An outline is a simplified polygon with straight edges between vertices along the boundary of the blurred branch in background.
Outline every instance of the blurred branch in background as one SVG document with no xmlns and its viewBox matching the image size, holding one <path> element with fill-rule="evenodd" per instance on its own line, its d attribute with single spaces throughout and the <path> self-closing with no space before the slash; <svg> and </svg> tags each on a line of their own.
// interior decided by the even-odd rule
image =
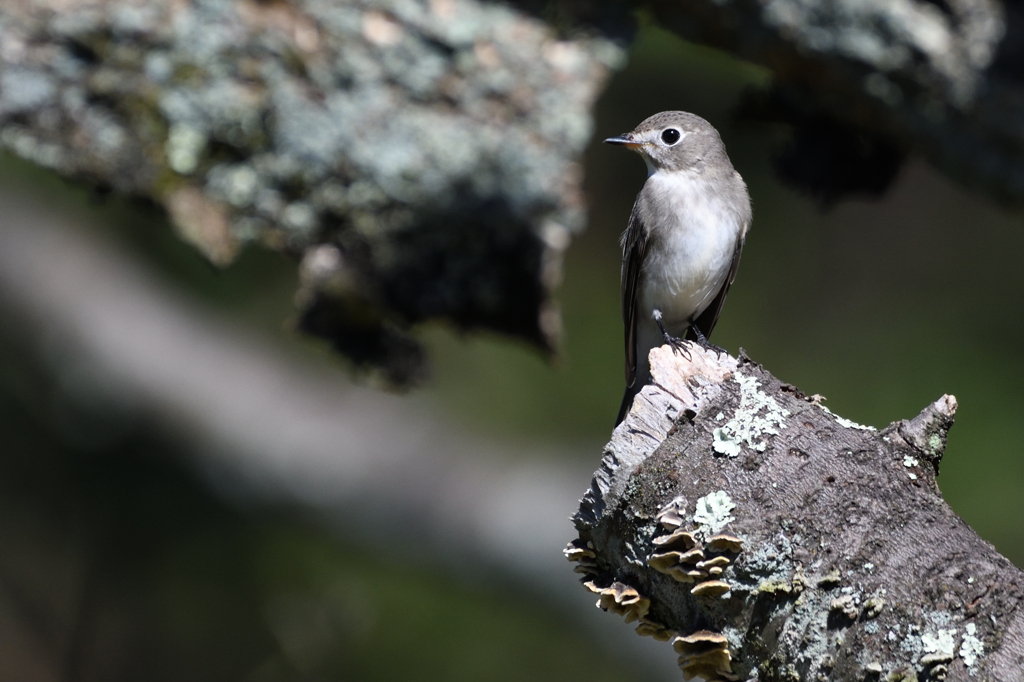
<svg viewBox="0 0 1024 682">
<path fill-rule="evenodd" d="M 906 152 L 920 153 L 956 179 L 1018 204 L 1024 199 L 1024 131 L 1021 127 L 1024 62 L 1020 36 L 1024 28 L 1024 13 L 1017 5 L 996 0 L 888 0 L 884 2 L 841 3 L 812 0 L 709 2 L 653 2 L 650 11 L 661 25 L 687 39 L 712 45 L 771 69 L 775 81 L 771 90 L 751 96 L 745 108 L 748 117 L 787 123 L 794 137 L 776 161 L 782 176 L 828 203 L 850 193 L 880 194 L 890 184 Z"/>
<path fill-rule="evenodd" d="M 509 453 L 509 447 L 461 434 L 439 415 L 407 399 L 349 385 L 342 374 L 306 366 L 172 293 L 113 248 L 62 217 L 4 195 L 0 201 L 0 306 L 3 316 L 4 402 L 14 399 L 47 436 L 26 442 L 48 460 L 46 440 L 70 450 L 73 462 L 65 474 L 68 499 L 15 504 L 22 486 L 41 486 L 43 480 L 27 452 L 7 452 L 4 500 L 9 512 L 6 537 L 22 536 L 39 523 L 24 516 L 38 504 L 50 508 L 42 514 L 83 528 L 51 547 L 42 533 L 19 561 L 4 562 L 0 579 L 9 609 L 5 624 L 33 646 L 0 652 L 0 668 L 21 671 L 38 643 L 27 632 L 58 648 L 102 646 L 104 653 L 67 654 L 71 680 L 100 666 L 113 666 L 119 679 L 133 669 L 121 663 L 144 633 L 105 632 L 103 617 L 125 594 L 88 596 L 91 580 L 118 582 L 112 575 L 92 576 L 93 571 L 127 570 L 108 555 L 106 544 L 132 542 L 124 519 L 94 524 L 95 509 L 84 503 L 79 519 L 64 517 L 79 486 L 106 471 L 98 454 L 122 452 L 130 443 L 146 443 L 138 457 L 172 481 L 181 476 L 163 458 L 191 460 L 221 492 L 247 506 L 301 503 L 334 522 L 341 531 L 411 567 L 441 566 L 479 582 L 524 587 L 576 618 L 593 611 L 592 600 L 580 594 L 558 551 L 564 543 L 564 526 L 587 474 L 587 465 L 563 463 L 541 451 Z M 170 517 L 136 521 L 150 544 L 160 545 L 163 525 L 204 512 L 186 509 L 166 510 Z M 61 580 L 28 572 L 24 561 L 41 561 L 40 551 L 65 555 Z M 104 485 L 110 498 L 92 503 L 115 508 L 124 485 L 141 486 L 130 495 L 147 494 L 147 488 L 123 471 Z M 59 593 L 67 580 L 96 604 L 76 616 Z M 628 652 L 647 651 L 637 638 L 596 625 Z M 9 411 L 4 411 L 6 448 L 18 448 Z M 121 513 L 137 516 L 159 501 L 126 503 Z M 26 626 L 34 619 L 55 624 L 41 629 Z M 244 602 L 245 609 L 261 608 L 260 598 Z M 141 464 L 130 460 L 118 464 L 133 472 Z M 65 657 L 51 653 L 43 668 Z M 32 608 L 19 609 L 15 593 Z M 67 631 L 81 628 L 81 643 Z M 57 491 L 43 486 L 44 500 Z"/>
<path fill-rule="evenodd" d="M 131 2 L 16 3 L 0 10 L 0 144 L 26 159 L 97 186 L 150 198 L 166 208 L 181 235 L 218 264 L 229 263 L 243 243 L 256 242 L 305 258 L 298 308 L 303 329 L 328 338 L 359 365 L 379 368 L 394 385 L 414 383 L 425 371 L 422 350 L 406 333 L 410 325 L 433 319 L 506 333 L 551 351 L 561 326 L 550 292 L 560 277 L 562 252 L 584 223 L 580 155 L 593 130 L 592 107 L 611 69 L 623 62 L 615 40 L 630 33 L 629 3 L 518 2 L 518 6 L 550 21 L 565 34 L 506 6 L 462 0 L 403 2 Z M 683 37 L 714 45 L 771 69 L 773 85 L 748 94 L 745 116 L 789 124 L 793 138 L 776 156 L 782 176 L 828 204 L 850 193 L 879 194 L 888 187 L 908 152 L 920 152 L 960 179 L 1017 201 L 1024 197 L 1024 136 L 1018 123 L 1024 54 L 1015 47 L 1024 15 L 993 0 L 962 0 L 941 4 L 919 0 L 856 4 L 716 1 L 651 4 L 651 16 Z"/>
<path fill-rule="evenodd" d="M 0 8 L 0 144 L 44 167 L 107 189 L 149 198 L 166 208 L 180 234 L 219 266 L 229 264 L 243 244 L 254 241 L 310 260 L 300 298 L 301 326 L 328 339 L 360 365 L 379 368 L 396 385 L 412 383 L 423 373 L 422 351 L 403 331 L 426 318 L 497 330 L 552 351 L 559 333 L 559 317 L 549 298 L 560 273 L 562 252 L 585 221 L 579 157 L 592 132 L 591 108 L 612 66 L 622 61 L 622 50 L 600 36 L 561 40 L 544 23 L 498 5 L 462 0 L 374 3 L 223 1 L 184 3 L 159 0 L 142 4 L 128 1 L 13 3 Z"/>
</svg>

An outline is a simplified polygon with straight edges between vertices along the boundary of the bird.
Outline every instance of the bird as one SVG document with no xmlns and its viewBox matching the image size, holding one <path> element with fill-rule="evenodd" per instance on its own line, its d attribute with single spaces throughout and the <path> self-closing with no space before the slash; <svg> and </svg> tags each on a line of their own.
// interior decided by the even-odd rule
<svg viewBox="0 0 1024 682">
<path fill-rule="evenodd" d="M 684 339 L 719 350 L 708 341 L 719 317 L 728 292 L 735 278 L 742 250 L 752 219 L 752 208 L 746 184 L 734 168 L 718 131 L 705 119 L 684 111 L 664 111 L 646 119 L 630 132 L 603 140 L 607 144 L 622 146 L 641 155 L 649 174 L 635 201 L 626 230 L 622 236 L 621 303 L 624 326 L 626 387 L 615 425 L 622 423 L 636 395 L 650 381 L 649 350 L 666 342 L 686 353 Z"/>
</svg>

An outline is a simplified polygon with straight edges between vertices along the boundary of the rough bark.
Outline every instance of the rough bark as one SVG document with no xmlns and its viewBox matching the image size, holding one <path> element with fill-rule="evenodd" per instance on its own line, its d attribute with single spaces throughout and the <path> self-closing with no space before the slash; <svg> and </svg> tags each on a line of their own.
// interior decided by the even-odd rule
<svg viewBox="0 0 1024 682">
<path fill-rule="evenodd" d="M 652 351 L 653 383 L 643 389 L 627 419 L 616 429 L 574 520 L 580 536 L 566 549 L 603 607 L 639 620 L 638 632 L 672 640 L 684 671 L 717 680 L 1000 680 L 1024 680 L 1024 574 L 969 528 L 943 500 L 935 482 L 957 401 L 945 395 L 911 421 L 898 421 L 879 431 L 843 419 L 741 355 L 739 360 L 691 346 L 689 358 L 663 347 Z"/>
<path fill-rule="evenodd" d="M 503 6 L 466 0 L 370 1 L 152 0 L 50 0 L 5 2 L 0 9 L 0 146 L 40 165 L 102 187 L 151 199 L 166 208 L 178 231 L 217 264 L 227 264 L 247 241 L 302 256 L 304 281 L 299 297 L 303 328 L 329 338 L 355 361 L 383 368 L 394 383 L 412 382 L 421 370 L 421 353 L 403 330 L 416 321 L 439 318 L 507 333 L 551 349 L 560 323 L 549 294 L 559 275 L 562 251 L 585 220 L 578 159 L 592 132 L 591 106 L 620 50 L 604 38 L 562 39 L 543 22 Z"/>
<path fill-rule="evenodd" d="M 905 152 L 922 153 L 946 172 L 971 185 L 1017 203 L 1024 199 L 1024 130 L 1019 123 L 1024 112 L 1024 42 L 1024 13 L 1018 5 L 991 0 L 886 0 L 859 2 L 833 2 L 825 0 L 751 0 L 687 2 L 655 0 L 650 7 L 658 21 L 683 37 L 716 46 L 771 69 L 776 82 L 769 97 L 757 94 L 746 113 L 792 124 L 793 141 L 777 158 L 783 176 L 829 202 L 848 192 L 881 192 L 895 175 Z"/>
</svg>

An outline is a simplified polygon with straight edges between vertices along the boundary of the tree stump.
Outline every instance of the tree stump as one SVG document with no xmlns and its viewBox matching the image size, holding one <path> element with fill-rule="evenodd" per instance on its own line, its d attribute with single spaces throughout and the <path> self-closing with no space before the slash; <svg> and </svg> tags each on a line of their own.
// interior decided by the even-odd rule
<svg viewBox="0 0 1024 682">
<path fill-rule="evenodd" d="M 741 354 L 738 359 L 690 345 L 686 354 L 663 347 L 651 351 L 653 381 L 639 394 L 628 417 L 615 430 L 574 521 L 580 536 L 565 549 L 600 605 L 638 623 L 637 632 L 672 642 L 685 675 L 710 680 L 1024 680 L 1024 574 L 975 533 L 944 501 L 935 481 L 956 407 L 955 397 L 945 395 L 909 421 L 898 421 L 879 431 L 842 418 Z"/>
</svg>

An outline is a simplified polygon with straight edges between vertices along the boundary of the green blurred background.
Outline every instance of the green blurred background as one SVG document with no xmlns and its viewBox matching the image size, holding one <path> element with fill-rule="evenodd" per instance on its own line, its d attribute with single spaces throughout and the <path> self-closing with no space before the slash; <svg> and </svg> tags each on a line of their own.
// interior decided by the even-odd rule
<svg viewBox="0 0 1024 682">
<path fill-rule="evenodd" d="M 1020 211 L 1000 207 L 911 158 L 884 200 L 843 202 L 826 212 L 775 179 L 769 162 L 786 132 L 766 125 L 736 124 L 735 107 L 744 90 L 768 85 L 768 73 L 647 26 L 631 49 L 629 66 L 614 77 L 599 104 L 595 140 L 585 157 L 591 224 L 569 249 L 559 299 L 565 322 L 564 349 L 554 367 L 532 350 L 496 336 L 460 335 L 439 324 L 420 330 L 435 362 L 431 384 L 408 397 L 446 413 L 465 430 L 512 443 L 555 445 L 597 464 L 621 397 L 623 370 L 618 294 L 619 237 L 646 172 L 639 158 L 596 141 L 626 131 L 657 110 L 682 109 L 701 114 L 720 129 L 735 165 L 750 186 L 755 217 L 739 273 L 713 340 L 735 353 L 739 347 L 782 379 L 827 397 L 829 409 L 850 419 L 879 427 L 915 414 L 944 393 L 955 394 L 961 405 L 938 480 L 948 501 L 968 523 L 1018 565 L 1024 565 L 1024 472 L 1016 428 L 1024 403 L 1021 388 L 1024 284 L 1015 265 L 1024 244 Z M 359 544 L 304 508 L 226 501 L 165 444 L 143 434 L 84 453 L 56 435 L 41 389 L 24 388 L 46 380 L 15 366 L 17 352 L 0 345 L 3 392 L 0 396 L 0 530 L 4 556 L 0 607 L 16 613 L 0 620 L 0 674 L 3 679 L 390 680 L 642 679 L 646 673 L 614 654 L 538 596 L 518 594 L 485 579 L 471 581 L 427 560 L 405 561 Z M 156 211 L 114 198 L 98 202 L 84 192 L 8 158 L 3 161 L 0 180 L 61 203 L 128 247 L 164 279 L 314 365 L 343 365 L 316 341 L 295 337 L 284 329 L 297 279 L 294 263 L 251 248 L 226 272 L 215 271 L 176 238 Z M 126 633 L 142 644 L 128 655 L 102 646 Z"/>
</svg>

